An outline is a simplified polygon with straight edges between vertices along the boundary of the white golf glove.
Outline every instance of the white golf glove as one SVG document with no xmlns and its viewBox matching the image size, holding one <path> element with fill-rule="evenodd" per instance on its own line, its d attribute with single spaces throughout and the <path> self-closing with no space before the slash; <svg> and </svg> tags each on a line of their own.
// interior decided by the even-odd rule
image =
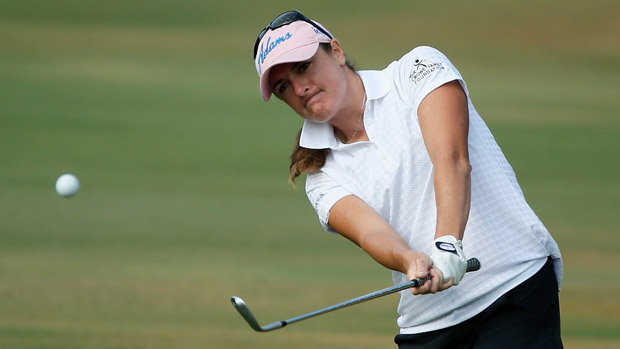
<svg viewBox="0 0 620 349">
<path fill-rule="evenodd" d="M 442 271 L 443 275 L 443 282 L 447 282 L 453 276 L 455 277 L 453 285 L 457 286 L 462 279 L 466 271 L 467 263 L 463 250 L 462 242 L 451 235 L 447 235 L 437 238 L 433 243 L 432 252 L 430 256 L 434 266 Z"/>
</svg>

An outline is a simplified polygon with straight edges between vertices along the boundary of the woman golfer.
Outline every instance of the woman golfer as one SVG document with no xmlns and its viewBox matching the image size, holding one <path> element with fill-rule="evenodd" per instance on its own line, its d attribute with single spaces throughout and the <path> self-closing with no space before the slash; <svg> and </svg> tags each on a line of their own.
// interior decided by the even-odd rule
<svg viewBox="0 0 620 349">
<path fill-rule="evenodd" d="M 325 230 L 340 234 L 358 245 L 378 262 L 393 271 L 394 284 L 431 274 L 432 279 L 420 287 L 402 292 L 398 308 L 400 333 L 394 339 L 400 348 L 561 348 L 558 291 L 562 275 L 562 261 L 558 246 L 526 201 L 511 167 L 471 102 L 465 81 L 450 61 L 439 51 L 430 47 L 418 47 L 380 71 L 357 71 L 348 63 L 341 44 L 324 27 L 297 11 L 290 11 L 276 17 L 259 35 L 254 48 L 254 62 L 260 78 L 260 91 L 266 102 L 273 94 L 305 119 L 291 161 L 291 180 L 306 172 L 306 192 Z M 480 271 L 465 275 L 466 256 L 479 258 L 483 265 Z"/>
</svg>

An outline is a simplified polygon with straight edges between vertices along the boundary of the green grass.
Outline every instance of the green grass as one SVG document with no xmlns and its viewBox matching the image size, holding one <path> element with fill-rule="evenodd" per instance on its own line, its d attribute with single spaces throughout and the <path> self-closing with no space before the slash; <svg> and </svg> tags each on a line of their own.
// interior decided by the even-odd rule
<svg viewBox="0 0 620 349">
<path fill-rule="evenodd" d="M 279 102 L 263 104 L 250 54 L 256 33 L 272 16 L 293 6 L 318 19 L 335 33 L 360 68 L 382 68 L 418 44 L 435 46 L 445 52 L 463 73 L 478 111 L 483 115 L 516 171 L 529 202 L 560 243 L 566 264 L 561 300 L 564 342 L 567 348 L 612 348 L 620 346 L 620 283 L 618 237 L 620 202 L 620 103 L 617 98 L 620 67 L 618 4 L 608 1 L 530 1 L 511 3 L 480 0 L 460 3 L 394 1 L 379 4 L 371 1 L 317 1 L 307 7 L 269 0 L 259 10 L 249 0 L 218 3 L 187 1 L 0 1 L 0 260 L 0 348 L 390 348 L 396 331 L 396 296 L 386 297 L 267 334 L 254 333 L 229 304 L 232 294 L 246 298 L 262 324 L 284 319 L 388 286 L 391 276 L 350 242 L 323 232 L 302 190 L 294 191 L 287 183 L 288 154 L 301 121 Z M 83 186 L 76 198 L 62 199 L 54 191 L 54 180 L 65 171 L 77 174 Z"/>
</svg>

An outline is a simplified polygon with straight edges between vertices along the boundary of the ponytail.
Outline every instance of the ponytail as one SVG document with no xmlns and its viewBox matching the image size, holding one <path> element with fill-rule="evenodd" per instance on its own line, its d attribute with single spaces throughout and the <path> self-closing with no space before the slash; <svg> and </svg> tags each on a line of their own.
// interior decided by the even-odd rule
<svg viewBox="0 0 620 349">
<path fill-rule="evenodd" d="M 297 134 L 297 139 L 294 150 L 290 157 L 291 163 L 289 180 L 295 189 L 296 187 L 295 179 L 303 173 L 316 173 L 323 167 L 329 150 L 327 149 L 310 149 L 301 147 L 300 142 L 301 130 Z"/>
</svg>

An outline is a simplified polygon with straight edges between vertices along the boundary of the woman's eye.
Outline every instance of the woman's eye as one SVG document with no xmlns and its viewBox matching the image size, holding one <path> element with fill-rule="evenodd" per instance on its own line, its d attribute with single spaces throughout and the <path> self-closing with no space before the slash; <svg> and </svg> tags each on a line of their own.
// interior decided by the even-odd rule
<svg viewBox="0 0 620 349">
<path fill-rule="evenodd" d="M 287 83 L 281 83 L 279 87 L 278 86 L 278 90 L 279 94 L 283 94 L 286 90 L 289 84 Z"/>
<path fill-rule="evenodd" d="M 309 67 L 310 63 L 311 62 L 307 62 L 305 63 L 300 65 L 299 70 L 303 72 L 304 71 Z"/>
</svg>

